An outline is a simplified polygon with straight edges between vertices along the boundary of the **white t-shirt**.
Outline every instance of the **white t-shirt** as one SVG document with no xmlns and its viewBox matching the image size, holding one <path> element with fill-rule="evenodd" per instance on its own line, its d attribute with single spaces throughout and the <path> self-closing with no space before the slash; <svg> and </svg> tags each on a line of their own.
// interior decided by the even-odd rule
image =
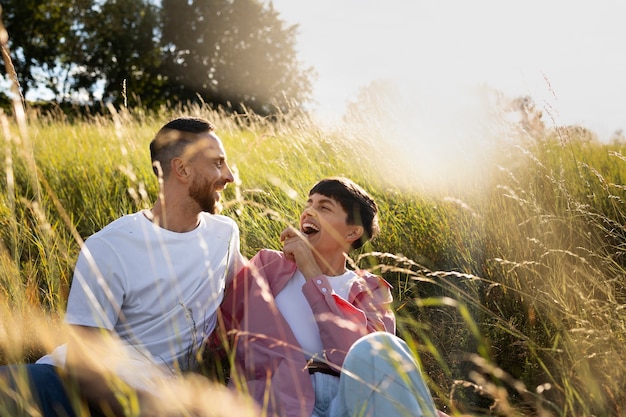
<svg viewBox="0 0 626 417">
<path fill-rule="evenodd" d="M 302 287 L 305 283 L 305 279 L 302 273 L 298 269 L 294 275 L 276 297 L 275 299 L 277 307 L 288 323 L 290 327 L 307 358 L 315 356 L 320 358 L 323 357 L 323 347 L 317 323 L 309 303 L 302 291 Z M 333 292 L 342 298 L 347 300 L 350 288 L 358 276 L 354 271 L 348 270 L 343 275 L 337 276 L 329 277 L 329 282 L 333 288 Z"/>
<path fill-rule="evenodd" d="M 187 233 L 171 232 L 155 225 L 144 216 L 141 211 L 116 220 L 86 240 L 77 262 L 67 305 L 65 323 L 113 330 L 140 357 L 148 356 L 153 362 L 171 369 L 190 370 L 197 368 L 196 353 L 203 341 L 215 328 L 217 309 L 222 301 L 226 280 L 231 279 L 242 265 L 238 227 L 233 220 L 225 216 L 202 213 L 198 227 Z M 49 355 L 37 362 L 63 365 L 64 359 L 62 354 L 57 357 Z"/>
</svg>

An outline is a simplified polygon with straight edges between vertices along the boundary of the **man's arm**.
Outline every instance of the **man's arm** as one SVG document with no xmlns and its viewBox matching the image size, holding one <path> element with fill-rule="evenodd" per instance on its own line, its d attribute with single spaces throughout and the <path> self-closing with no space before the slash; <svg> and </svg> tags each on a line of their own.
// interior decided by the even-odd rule
<svg viewBox="0 0 626 417">
<path fill-rule="evenodd" d="M 70 325 L 70 340 L 68 344 L 66 366 L 69 376 L 78 386 L 80 395 L 91 404 L 100 408 L 106 413 L 111 412 L 116 416 L 125 416 L 125 411 L 116 394 L 126 394 L 130 392 L 130 387 L 120 380 L 112 371 L 115 367 L 109 362 L 117 357 L 115 352 L 119 352 L 119 344 L 110 331 L 105 329 L 85 326 Z"/>
</svg>

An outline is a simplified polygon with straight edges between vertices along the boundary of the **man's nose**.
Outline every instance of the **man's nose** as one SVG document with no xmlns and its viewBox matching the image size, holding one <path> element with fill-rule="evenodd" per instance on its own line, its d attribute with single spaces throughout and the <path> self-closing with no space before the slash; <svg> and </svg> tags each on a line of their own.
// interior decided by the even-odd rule
<svg viewBox="0 0 626 417">
<path fill-rule="evenodd" d="M 226 163 L 225 166 L 225 172 L 222 173 L 225 181 L 226 183 L 230 183 L 234 182 L 234 177 L 233 173 L 230 168 Z"/>
</svg>

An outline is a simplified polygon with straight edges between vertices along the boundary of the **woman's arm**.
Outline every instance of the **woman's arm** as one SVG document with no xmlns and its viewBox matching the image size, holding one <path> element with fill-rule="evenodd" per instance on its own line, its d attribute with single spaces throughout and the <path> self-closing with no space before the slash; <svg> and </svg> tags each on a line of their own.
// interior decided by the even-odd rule
<svg viewBox="0 0 626 417">
<path fill-rule="evenodd" d="M 334 294 L 326 276 L 321 275 L 307 282 L 303 287 L 303 292 L 310 304 L 316 318 L 322 341 L 329 361 L 336 365 L 341 366 L 348 350 L 356 340 L 365 335 L 377 331 L 386 331 L 395 334 L 395 317 L 391 309 L 392 297 L 389 284 L 381 278 L 373 275 L 367 275 L 355 283 L 351 292 L 350 302 Z"/>
</svg>

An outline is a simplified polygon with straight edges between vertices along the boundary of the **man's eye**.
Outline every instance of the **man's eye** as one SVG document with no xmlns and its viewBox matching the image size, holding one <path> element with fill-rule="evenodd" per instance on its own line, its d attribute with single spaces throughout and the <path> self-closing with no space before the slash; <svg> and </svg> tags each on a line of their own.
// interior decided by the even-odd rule
<svg viewBox="0 0 626 417">
<path fill-rule="evenodd" d="M 219 169 L 221 169 L 223 165 L 223 161 L 222 160 L 218 160 L 214 162 L 215 166 Z"/>
</svg>

